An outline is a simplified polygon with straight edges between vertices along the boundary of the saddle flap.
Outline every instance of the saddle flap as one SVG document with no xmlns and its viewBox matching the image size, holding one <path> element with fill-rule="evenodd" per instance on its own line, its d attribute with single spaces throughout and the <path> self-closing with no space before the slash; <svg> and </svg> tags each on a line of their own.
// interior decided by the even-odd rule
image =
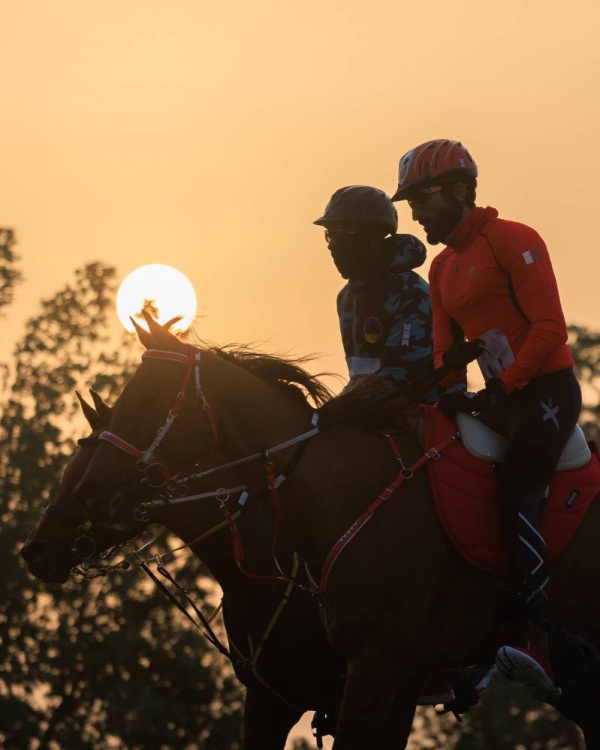
<svg viewBox="0 0 600 750">
<path fill-rule="evenodd" d="M 580 426 L 576 425 L 561 455 L 557 468 L 559 470 L 565 470 L 579 468 L 587 464 L 591 457 L 591 451 L 584 434 Z"/>
<path fill-rule="evenodd" d="M 469 454 L 478 459 L 490 462 L 502 462 L 508 444 L 508 440 L 470 414 L 465 412 L 457 412 L 456 421 L 461 433 L 461 438 L 463 445 Z"/>
<path fill-rule="evenodd" d="M 461 432 L 462 443 L 469 454 L 481 460 L 502 463 L 508 444 L 508 440 L 470 414 L 463 412 L 457 412 L 457 424 Z M 556 470 L 569 470 L 579 468 L 587 464 L 591 457 L 591 452 L 581 427 L 576 425 L 562 453 Z"/>
</svg>

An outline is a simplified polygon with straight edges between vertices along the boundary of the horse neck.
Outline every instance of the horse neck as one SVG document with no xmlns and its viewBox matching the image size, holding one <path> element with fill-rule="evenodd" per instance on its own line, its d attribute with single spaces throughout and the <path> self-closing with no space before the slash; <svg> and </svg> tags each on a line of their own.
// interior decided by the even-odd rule
<svg viewBox="0 0 600 750">
<path fill-rule="evenodd" d="M 205 534 L 224 520 L 224 515 L 218 511 L 216 501 L 212 500 L 200 505 L 190 505 L 187 510 L 170 506 L 157 512 L 156 520 L 178 536 L 204 564 L 222 589 L 224 594 L 238 603 L 247 602 L 250 607 L 264 600 L 272 607 L 273 597 L 280 595 L 280 584 L 265 581 L 258 584 L 240 571 L 235 560 L 230 529 L 226 527 L 211 534 Z M 273 519 L 268 509 L 258 505 L 250 510 L 247 517 L 240 518 L 237 523 L 244 550 L 244 568 L 252 573 L 276 574 L 271 552 Z M 291 543 L 284 533 L 278 544 L 278 553 L 284 566 L 291 560 L 293 551 Z"/>
<path fill-rule="evenodd" d="M 318 570 L 332 547 L 388 485 L 398 477 L 399 465 L 384 435 L 342 426 L 330 430 L 324 430 L 315 440 L 311 441 L 289 480 L 281 487 L 281 499 L 286 521 L 302 555 L 306 557 L 312 569 Z M 406 466 L 409 466 L 423 454 L 416 432 L 408 431 L 395 439 Z M 403 498 L 412 492 L 412 481 L 399 490 Z"/>
<path fill-rule="evenodd" d="M 218 424 L 219 442 L 222 453 L 232 458 L 250 454 L 273 446 L 303 432 L 306 428 L 311 412 L 310 406 L 291 391 L 286 391 L 285 387 L 265 381 L 236 364 L 223 359 L 213 354 L 205 354 L 203 372 L 205 377 L 207 396 Z"/>
</svg>

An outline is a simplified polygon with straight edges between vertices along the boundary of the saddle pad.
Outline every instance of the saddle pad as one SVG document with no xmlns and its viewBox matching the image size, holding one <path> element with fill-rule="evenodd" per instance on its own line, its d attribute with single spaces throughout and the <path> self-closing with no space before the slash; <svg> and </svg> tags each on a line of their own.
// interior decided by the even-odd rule
<svg viewBox="0 0 600 750">
<path fill-rule="evenodd" d="M 500 530 L 498 498 L 498 485 L 495 473 L 491 465 L 468 454 L 459 440 L 444 449 L 439 459 L 428 462 L 429 477 L 437 513 L 448 537 L 462 556 L 470 563 L 485 571 L 500 574 L 507 570 L 507 558 Z M 547 544 L 550 560 L 555 559 L 565 550 L 596 496 L 600 493 L 600 460 L 594 445 L 591 459 L 587 465 L 578 469 L 555 472 L 545 505 L 542 522 L 542 531 Z M 425 448 L 434 447 L 457 429 L 456 424 L 434 407 L 422 406 L 425 419 Z"/>
</svg>

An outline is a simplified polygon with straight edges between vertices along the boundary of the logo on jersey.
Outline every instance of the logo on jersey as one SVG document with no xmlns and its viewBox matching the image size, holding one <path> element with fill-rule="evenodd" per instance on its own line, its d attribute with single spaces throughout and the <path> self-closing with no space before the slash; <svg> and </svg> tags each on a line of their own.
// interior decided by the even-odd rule
<svg viewBox="0 0 600 750">
<path fill-rule="evenodd" d="M 383 337 L 383 327 L 381 322 L 377 316 L 370 316 L 366 318 L 363 327 L 363 334 L 366 342 L 372 344 L 376 343 Z"/>
<path fill-rule="evenodd" d="M 541 252 L 538 248 L 522 252 L 522 256 L 526 264 L 533 264 L 537 260 L 541 259 Z"/>
<path fill-rule="evenodd" d="M 405 347 L 409 346 L 410 342 L 411 334 L 411 324 L 407 321 L 403 326 L 403 331 L 400 346 Z"/>
</svg>

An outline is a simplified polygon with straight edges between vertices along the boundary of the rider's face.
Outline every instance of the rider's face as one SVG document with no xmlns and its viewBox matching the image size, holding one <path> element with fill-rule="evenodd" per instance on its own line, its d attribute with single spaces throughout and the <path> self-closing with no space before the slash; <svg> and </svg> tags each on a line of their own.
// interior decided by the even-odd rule
<svg viewBox="0 0 600 750">
<path fill-rule="evenodd" d="M 448 185 L 444 187 L 436 186 L 419 190 L 407 201 L 412 211 L 412 218 L 424 228 L 428 242 L 433 245 L 446 241 L 448 236 L 460 222 L 464 215 L 465 204 L 456 195 L 456 188 L 465 187 L 461 185 Z"/>
<path fill-rule="evenodd" d="M 334 263 L 341 276 L 346 279 L 354 278 L 363 279 L 368 276 L 373 264 L 373 256 L 370 239 L 370 231 L 331 229 L 325 229 L 325 238 Z"/>
</svg>

